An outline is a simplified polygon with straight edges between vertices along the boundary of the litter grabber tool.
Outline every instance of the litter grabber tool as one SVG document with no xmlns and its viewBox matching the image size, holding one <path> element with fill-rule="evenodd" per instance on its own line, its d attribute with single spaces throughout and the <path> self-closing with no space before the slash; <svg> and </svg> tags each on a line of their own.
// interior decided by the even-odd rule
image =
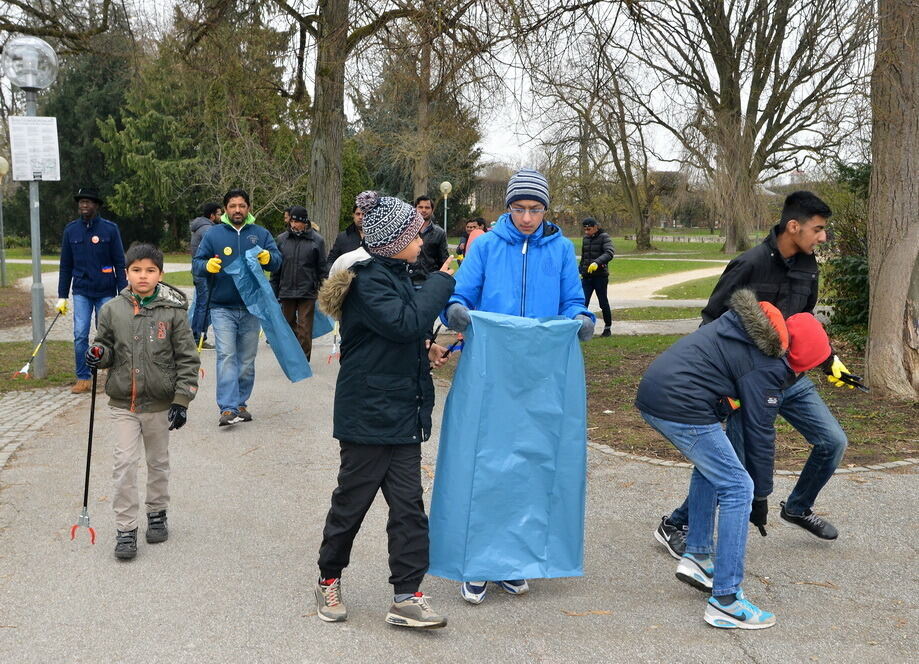
<svg viewBox="0 0 919 664">
<path fill-rule="evenodd" d="M 13 373 L 12 378 L 22 375 L 28 378 L 32 362 L 40 351 L 42 346 L 56 322 L 61 315 L 59 310 L 48 327 L 42 338 L 32 353 L 26 364 L 18 371 Z"/>
<path fill-rule="evenodd" d="M 340 358 L 339 339 L 339 323 L 340 322 L 336 321 L 333 330 L 333 343 L 331 351 L 327 359 L 327 364 L 331 363 L 333 358 Z"/>
<path fill-rule="evenodd" d="M 870 392 L 870 388 L 865 385 L 862 381 L 862 377 L 846 372 L 842 372 L 839 379 L 843 382 L 856 388 L 861 391 L 866 393 Z"/>
<path fill-rule="evenodd" d="M 71 540 L 75 539 L 76 533 L 78 528 L 83 527 L 87 528 L 90 535 L 91 543 L 95 544 L 96 535 L 95 531 L 90 524 L 90 518 L 88 512 L 88 500 L 92 445 L 93 439 L 94 420 L 97 382 L 97 377 L 98 371 L 96 367 L 92 367 L 92 380 L 91 403 L 85 473 L 85 479 L 82 509 L 76 523 L 71 528 L 70 534 Z"/>
</svg>

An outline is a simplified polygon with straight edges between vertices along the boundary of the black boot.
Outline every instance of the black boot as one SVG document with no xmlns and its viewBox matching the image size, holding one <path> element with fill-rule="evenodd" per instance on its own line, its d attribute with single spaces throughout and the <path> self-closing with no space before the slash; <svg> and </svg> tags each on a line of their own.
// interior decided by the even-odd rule
<svg viewBox="0 0 919 664">
<path fill-rule="evenodd" d="M 158 543 L 166 541 L 168 537 L 166 510 L 147 513 L 148 525 L 146 532 L 146 541 L 149 543 Z"/>
<path fill-rule="evenodd" d="M 603 331 L 601 335 L 601 337 L 610 337 L 611 335 L 611 326 L 607 325 L 608 326 L 605 326 Z"/>
<path fill-rule="evenodd" d="M 116 540 L 116 545 L 114 553 L 116 558 L 126 560 L 134 559 L 137 553 L 137 528 L 130 531 L 117 531 Z"/>
</svg>

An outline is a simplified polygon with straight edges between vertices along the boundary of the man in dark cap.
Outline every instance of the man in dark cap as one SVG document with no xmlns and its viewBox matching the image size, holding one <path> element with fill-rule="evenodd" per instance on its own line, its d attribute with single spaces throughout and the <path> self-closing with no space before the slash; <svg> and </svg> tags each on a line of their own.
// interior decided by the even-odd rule
<svg viewBox="0 0 919 664">
<path fill-rule="evenodd" d="M 604 321 L 604 329 L 601 336 L 607 337 L 611 335 L 611 313 L 608 297 L 608 287 L 609 279 L 608 264 L 613 259 L 614 251 L 612 242 L 608 234 L 600 228 L 595 219 L 588 217 L 583 220 L 584 236 L 582 243 L 581 257 L 579 267 L 585 299 L 585 306 L 589 307 L 592 296 L 595 291 Z"/>
<path fill-rule="evenodd" d="M 93 312 L 98 313 L 102 306 L 127 286 L 123 245 L 117 224 L 99 216 L 99 210 L 104 202 L 95 188 L 81 188 L 74 197 L 80 216 L 65 227 L 61 244 L 58 290 L 59 298 L 55 309 L 62 314 L 66 314 L 72 284 L 73 298 L 76 381 L 70 392 L 77 393 L 89 392 L 91 388 L 91 371 L 85 362 L 90 326 Z"/>
<path fill-rule="evenodd" d="M 289 210 L 289 229 L 276 237 L 276 242 L 283 258 L 280 269 L 272 273 L 270 282 L 279 301 L 284 315 L 296 335 L 308 361 L 311 355 L 313 322 L 316 298 L 326 271 L 326 252 L 324 240 L 311 226 L 306 208 L 293 205 Z"/>
</svg>

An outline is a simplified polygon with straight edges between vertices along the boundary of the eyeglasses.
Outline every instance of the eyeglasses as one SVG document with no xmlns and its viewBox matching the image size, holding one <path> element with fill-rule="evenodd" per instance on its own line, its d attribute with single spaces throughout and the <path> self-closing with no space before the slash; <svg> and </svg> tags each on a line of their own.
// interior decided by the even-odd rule
<svg viewBox="0 0 919 664">
<path fill-rule="evenodd" d="M 544 214 L 548 211 L 544 208 L 521 208 L 511 207 L 510 210 L 512 214 L 520 216 L 524 216 L 528 214 L 535 216 L 539 216 Z"/>
</svg>

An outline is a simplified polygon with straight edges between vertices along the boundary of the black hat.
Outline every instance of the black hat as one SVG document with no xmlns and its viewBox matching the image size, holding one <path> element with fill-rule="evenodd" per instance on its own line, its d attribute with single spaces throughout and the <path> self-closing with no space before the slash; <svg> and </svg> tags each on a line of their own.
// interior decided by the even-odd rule
<svg viewBox="0 0 919 664">
<path fill-rule="evenodd" d="M 587 217 L 582 221 L 583 226 L 588 227 L 593 227 L 598 225 L 595 219 L 591 218 L 592 217 Z"/>
<path fill-rule="evenodd" d="M 74 200 L 78 201 L 82 199 L 87 199 L 95 202 L 100 205 L 104 204 L 103 200 L 100 196 L 97 189 L 88 187 L 84 187 L 79 189 L 76 195 L 74 195 Z"/>
<path fill-rule="evenodd" d="M 307 210 L 301 206 L 291 206 L 289 210 L 290 219 L 294 221 L 303 222 L 309 222 L 309 218 Z"/>
</svg>

